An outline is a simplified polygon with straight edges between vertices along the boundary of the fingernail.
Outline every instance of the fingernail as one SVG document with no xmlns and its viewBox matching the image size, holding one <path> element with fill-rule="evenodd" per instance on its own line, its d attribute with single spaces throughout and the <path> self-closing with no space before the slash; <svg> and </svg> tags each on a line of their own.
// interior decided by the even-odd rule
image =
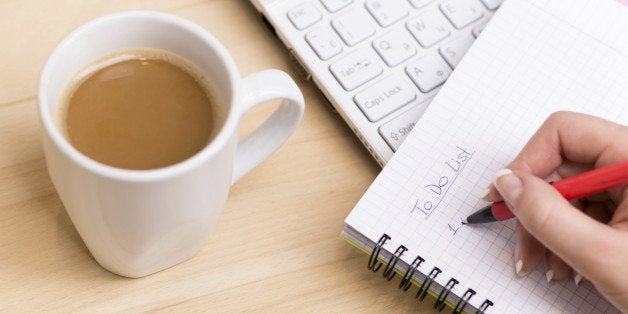
<svg viewBox="0 0 628 314">
<path fill-rule="evenodd" d="M 494 184 L 507 203 L 512 203 L 518 199 L 522 192 L 522 183 L 518 176 L 514 175 L 510 169 L 502 169 L 497 172 L 494 180 Z"/>
<path fill-rule="evenodd" d="M 515 269 L 517 276 L 522 277 L 526 275 L 527 273 L 522 270 L 523 268 L 523 264 L 522 260 L 518 260 L 515 265 Z"/>
<path fill-rule="evenodd" d="M 522 250 L 521 245 L 521 241 L 517 241 L 514 252 L 514 260 L 516 261 L 515 266 L 516 275 L 520 277 L 527 275 L 527 271 L 523 271 L 523 261 L 521 252 Z"/>
<path fill-rule="evenodd" d="M 583 278 L 581 274 L 576 273 L 574 277 L 574 279 L 576 286 L 580 286 L 581 283 Z"/>
<path fill-rule="evenodd" d="M 489 196 L 490 190 L 491 189 L 487 188 L 481 199 L 485 201 L 486 202 L 490 202 Z"/>
<path fill-rule="evenodd" d="M 500 178 L 506 175 L 511 174 L 512 174 L 512 171 L 509 169 L 505 168 L 497 171 L 494 177 L 493 181 L 493 185 L 498 186 L 497 181 Z"/>
<path fill-rule="evenodd" d="M 553 275 L 553 270 L 548 270 L 546 273 L 546 278 L 549 285 L 552 285 L 554 283 L 553 279 L 554 273 Z"/>
</svg>

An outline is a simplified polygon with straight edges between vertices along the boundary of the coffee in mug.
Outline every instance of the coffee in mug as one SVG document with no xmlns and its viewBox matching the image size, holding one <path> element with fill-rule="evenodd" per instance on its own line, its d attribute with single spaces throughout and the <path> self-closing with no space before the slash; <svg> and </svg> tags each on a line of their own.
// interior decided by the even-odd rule
<svg viewBox="0 0 628 314">
<path fill-rule="evenodd" d="M 69 34 L 52 52 L 41 75 L 38 97 L 39 112 L 43 127 L 43 142 L 47 168 L 52 181 L 69 216 L 88 249 L 100 265 L 114 273 L 129 277 L 142 277 L 170 267 L 190 258 L 200 249 L 216 223 L 228 197 L 230 186 L 276 151 L 295 130 L 303 114 L 304 99 L 296 83 L 285 73 L 278 70 L 265 70 L 241 77 L 233 60 L 224 46 L 202 27 L 177 16 L 151 11 L 128 11 L 102 17 L 87 23 Z M 126 83 L 114 87 L 132 88 L 110 92 L 111 100 L 126 102 L 138 96 L 148 110 L 130 114 L 131 106 L 118 106 L 119 113 L 99 122 L 89 122 L 78 126 L 78 132 L 85 133 L 98 123 L 117 125 L 121 129 L 105 129 L 93 137 L 95 147 L 106 147 L 101 141 L 109 141 L 122 147 L 132 132 L 126 129 L 138 127 L 136 131 L 150 133 L 150 145 L 126 144 L 131 148 L 122 157 L 149 150 L 148 157 L 156 158 L 152 145 L 161 145 L 162 137 L 172 137 L 185 148 L 163 150 L 184 152 L 156 163 L 143 157 L 135 164 L 121 164 L 94 160 L 121 149 L 117 146 L 88 156 L 75 148 L 59 118 L 59 113 L 73 115 L 72 95 L 78 97 L 84 87 L 90 97 L 102 96 L 86 88 L 92 76 L 99 91 L 104 88 L 103 82 L 114 83 L 130 69 L 144 69 L 140 59 L 150 57 L 153 50 L 166 51 L 167 55 L 158 54 L 156 58 L 165 69 L 151 66 L 147 78 L 168 80 L 160 87 L 150 87 L 154 93 L 173 92 L 171 104 L 185 107 L 176 124 L 154 122 L 166 116 L 175 115 L 168 111 L 150 119 L 156 102 L 163 100 L 140 86 Z M 238 134 L 240 122 L 245 113 L 258 105 L 278 98 L 282 102 L 261 125 L 240 141 Z M 101 109 L 87 109 L 78 115 L 78 123 L 110 114 L 103 104 Z M 140 50 L 140 57 L 118 59 L 119 53 Z M 170 86 L 175 76 L 179 77 L 183 83 Z M 194 96 L 183 97 L 181 85 Z M 194 106 L 183 98 L 197 99 L 199 103 Z M 170 55 L 179 56 L 190 62 L 170 59 Z M 132 115 L 139 116 L 129 122 L 123 122 Z M 127 64 L 126 60 L 134 60 L 135 64 Z M 195 153 L 198 144 L 203 148 Z M 149 81 L 137 78 L 143 84 Z"/>
<path fill-rule="evenodd" d="M 118 168 L 142 170 L 160 168 L 178 163 L 194 155 L 206 146 L 221 125 L 222 108 L 208 79 L 191 63 L 179 56 L 165 51 L 152 49 L 122 51 L 109 54 L 85 67 L 71 82 L 62 98 L 58 120 L 61 128 L 70 142 L 78 151 L 99 162 Z"/>
</svg>

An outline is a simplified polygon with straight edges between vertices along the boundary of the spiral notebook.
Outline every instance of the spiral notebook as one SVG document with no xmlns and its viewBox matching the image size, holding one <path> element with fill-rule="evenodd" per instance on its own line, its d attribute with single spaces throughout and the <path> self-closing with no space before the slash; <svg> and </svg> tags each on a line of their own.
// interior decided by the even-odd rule
<svg viewBox="0 0 628 314">
<path fill-rule="evenodd" d="M 404 143 L 345 220 L 344 238 L 371 255 L 367 267 L 390 280 L 397 272 L 400 288 L 421 299 L 429 292 L 437 297 L 435 308 L 442 310 L 446 303 L 456 311 L 485 311 L 491 313 L 532 312 L 618 312 L 587 282 L 577 287 L 571 279 L 548 286 L 542 264 L 524 278 L 515 276 L 513 256 L 515 241 L 515 221 L 474 226 L 462 225 L 461 220 L 486 204 L 480 199 L 496 172 L 510 162 L 541 124 L 552 112 L 563 110 L 585 112 L 628 125 L 628 9 L 612 0 L 507 0 L 466 55 Z"/>
</svg>

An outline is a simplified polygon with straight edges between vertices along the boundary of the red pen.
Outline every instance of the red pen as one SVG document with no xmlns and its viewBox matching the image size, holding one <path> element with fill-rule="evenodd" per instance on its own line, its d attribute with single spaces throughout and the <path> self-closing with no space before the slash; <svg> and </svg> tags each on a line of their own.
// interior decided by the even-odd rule
<svg viewBox="0 0 628 314">
<path fill-rule="evenodd" d="M 613 188 L 628 184 L 628 161 L 625 161 L 599 168 L 568 178 L 558 181 L 552 183 L 552 186 L 566 199 L 571 200 L 595 194 Z M 504 202 L 496 202 L 491 205 L 485 207 L 467 217 L 465 223 L 470 224 L 475 224 L 506 220 L 515 217 Z"/>
</svg>

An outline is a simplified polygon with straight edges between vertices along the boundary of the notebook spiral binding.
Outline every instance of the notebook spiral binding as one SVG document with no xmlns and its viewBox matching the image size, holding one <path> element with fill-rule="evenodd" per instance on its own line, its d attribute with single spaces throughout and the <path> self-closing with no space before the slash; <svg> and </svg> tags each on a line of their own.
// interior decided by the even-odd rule
<svg viewBox="0 0 628 314">
<path fill-rule="evenodd" d="M 378 241 L 371 252 L 368 264 L 368 269 L 376 273 L 381 267 L 383 263 L 379 259 L 380 252 L 387 241 L 391 239 L 389 235 L 383 234 Z M 414 260 L 408 267 L 403 276 L 399 284 L 399 288 L 406 291 L 411 287 L 413 275 L 417 272 L 421 264 L 426 261 L 421 256 L 417 256 Z M 408 250 L 405 246 L 400 245 L 391 256 L 382 274 L 384 278 L 390 281 L 395 275 L 395 267 L 401 257 Z M 436 277 L 443 271 L 435 266 L 428 274 L 421 284 L 415 296 L 419 301 L 423 301 Z M 445 302 L 452 289 L 460 282 L 454 278 L 450 278 L 446 285 L 442 288 L 434 305 L 434 309 L 441 311 L 445 308 L 446 304 Z M 454 308 L 453 313 L 462 313 L 469 301 L 477 292 L 472 289 L 467 289 Z M 494 303 L 487 298 L 478 309 L 476 313 L 484 313 L 490 306 Z"/>
</svg>

